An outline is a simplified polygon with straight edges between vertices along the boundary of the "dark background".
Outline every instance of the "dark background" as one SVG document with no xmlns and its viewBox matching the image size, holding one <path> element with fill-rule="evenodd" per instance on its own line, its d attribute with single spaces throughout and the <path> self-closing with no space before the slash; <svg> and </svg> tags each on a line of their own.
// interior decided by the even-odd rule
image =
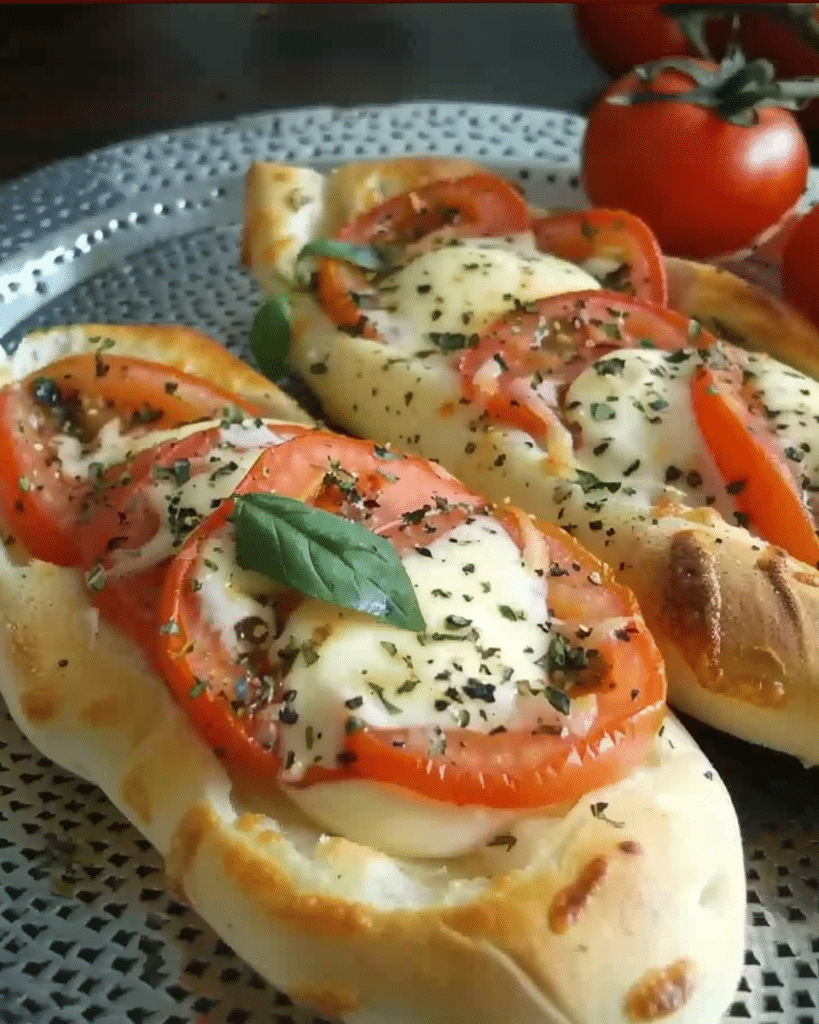
<svg viewBox="0 0 819 1024">
<path fill-rule="evenodd" d="M 273 108 L 326 104 L 349 105 L 424 100 L 465 100 L 554 107 L 581 113 L 607 79 L 581 47 L 568 4 L 460 3 L 402 4 L 206 4 L 0 5 L 0 179 L 16 176 L 51 161 L 151 132 Z"/>
</svg>

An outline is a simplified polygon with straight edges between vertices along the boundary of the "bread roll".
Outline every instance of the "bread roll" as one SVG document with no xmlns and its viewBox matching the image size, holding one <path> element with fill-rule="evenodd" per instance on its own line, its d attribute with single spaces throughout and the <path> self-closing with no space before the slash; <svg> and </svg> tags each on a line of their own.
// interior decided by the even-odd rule
<svg viewBox="0 0 819 1024">
<path fill-rule="evenodd" d="M 708 723 L 741 737 L 819 764 L 819 577 L 815 571 L 705 510 L 660 513 L 605 493 L 589 495 L 560 477 L 574 477 L 573 469 L 536 444 L 528 434 L 489 420 L 463 400 L 459 375 L 442 370 L 438 362 L 391 350 L 379 342 L 338 331 L 312 297 L 301 293 L 296 296 L 291 362 L 320 400 L 327 415 L 344 429 L 436 460 L 468 484 L 496 501 L 509 500 L 535 515 L 570 528 L 587 548 L 611 564 L 635 593 L 668 664 L 670 702 Z M 819 335 L 796 312 L 728 272 L 671 258 L 668 262 L 672 305 L 749 347 L 768 351 L 805 372 L 819 371 Z M 269 268 L 261 254 L 264 246 L 249 207 L 245 222 L 246 252 L 258 254 L 247 261 L 264 285 Z M 325 201 L 329 203 L 339 185 L 370 172 L 354 164 L 326 180 Z M 274 194 L 253 190 L 254 209 L 282 210 Z M 362 212 L 370 202 L 352 185 L 348 213 Z M 382 167 L 382 195 L 389 194 L 394 181 Z M 285 266 L 279 266 L 279 288 L 289 288 Z M 256 164 L 247 180 L 257 183 L 265 172 Z M 309 234 L 300 234 L 298 245 L 309 241 Z M 399 185 L 406 190 L 408 178 L 403 174 Z"/>
<path fill-rule="evenodd" d="M 13 546 L 0 554 L 0 605 L 4 620 L 0 689 L 16 722 L 40 752 L 99 786 L 162 855 L 172 888 L 269 981 L 318 1013 L 357 1024 L 616 1024 L 661 1020 L 684 1024 L 716 1024 L 737 985 L 743 953 L 745 887 L 736 815 L 722 783 L 679 723 L 670 714 L 644 766 L 622 781 L 547 814 L 522 814 L 497 841 L 458 859 L 423 861 L 394 857 L 321 832 L 275 787 L 262 792 L 231 776 L 194 730 L 166 687 L 129 640 L 93 614 L 79 572 L 21 558 Z M 6 380 L 43 366 L 56 355 L 92 347 L 89 338 L 101 334 L 114 340 L 113 353 L 142 351 L 223 382 L 228 368 L 238 392 L 257 399 L 266 394 L 274 414 L 288 406 L 266 382 L 228 361 L 208 339 L 157 328 L 129 329 L 100 326 L 52 330 L 26 340 L 3 368 Z"/>
</svg>

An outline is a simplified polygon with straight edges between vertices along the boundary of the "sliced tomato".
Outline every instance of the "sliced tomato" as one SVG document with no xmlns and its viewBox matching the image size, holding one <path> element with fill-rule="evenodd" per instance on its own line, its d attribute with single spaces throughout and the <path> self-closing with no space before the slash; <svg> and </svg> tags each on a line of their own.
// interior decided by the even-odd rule
<svg viewBox="0 0 819 1024">
<path fill-rule="evenodd" d="M 395 783 L 430 798 L 462 805 L 472 804 L 495 807 L 536 807 L 574 801 L 585 793 L 623 778 L 643 762 L 665 714 L 665 675 L 662 659 L 646 626 L 636 623 L 596 647 L 599 663 L 583 693 L 595 694 L 598 712 L 587 736 L 546 736 L 523 732 L 489 735 L 467 730 L 451 730 L 446 747 L 457 755 L 435 758 L 395 744 L 404 735 L 363 730 L 352 735 L 348 745 L 355 758 L 345 775 Z M 548 564 L 542 566 L 549 581 L 549 605 L 558 621 L 593 624 L 602 618 L 617 617 L 618 621 L 639 615 L 636 601 L 628 590 L 615 582 L 608 570 L 559 527 L 541 522 L 536 526 L 547 539 Z"/>
<path fill-rule="evenodd" d="M 738 368 L 718 369 L 703 367 L 692 377 L 691 398 L 698 425 L 729 492 L 733 495 L 738 510 L 761 537 L 811 566 L 819 566 L 819 543 L 811 516 L 799 492 L 777 439 L 763 418 L 750 409 L 741 396 L 741 376 Z"/>
<path fill-rule="evenodd" d="M 494 417 L 537 436 L 557 421 L 557 412 L 566 388 L 591 363 L 617 349 L 640 347 L 659 348 L 670 352 L 685 347 L 708 348 L 718 340 L 694 321 L 659 305 L 605 290 L 593 290 L 552 296 L 507 313 L 483 330 L 475 348 L 465 350 L 458 360 L 465 398 L 480 404 Z"/>
<path fill-rule="evenodd" d="M 69 432 L 91 451 L 98 430 L 112 418 L 120 418 L 124 432 L 140 433 L 241 410 L 249 415 L 261 415 L 261 409 L 202 379 L 161 364 L 132 358 L 97 353 L 66 357 L 0 390 L 0 516 L 34 557 L 62 565 L 76 564 L 78 553 L 75 528 L 91 485 L 85 476 L 73 477 L 63 471 L 56 437 Z"/>
<path fill-rule="evenodd" d="M 532 225 L 538 249 L 582 266 L 589 260 L 601 261 L 586 268 L 605 288 L 662 305 L 667 305 L 668 293 L 664 260 L 659 244 L 648 226 L 633 214 L 623 211 L 596 209 L 586 211 L 566 212 L 535 219 Z"/>
<path fill-rule="evenodd" d="M 160 515 L 151 499 L 151 486 L 160 480 L 181 485 L 199 478 L 198 486 L 210 504 L 207 514 L 233 491 L 227 480 L 239 466 L 236 460 L 256 448 L 260 454 L 263 448 L 259 429 L 242 446 L 226 446 L 221 426 L 196 431 L 180 439 L 167 440 L 138 452 L 130 461 L 112 466 L 96 480 L 77 530 L 81 567 L 88 569 L 97 564 L 109 569 L 122 551 L 139 549 L 154 538 L 160 524 Z M 169 508 L 174 546 L 179 547 L 203 518 L 192 508 L 181 507 L 177 501 Z M 308 430 L 305 426 L 277 423 L 272 429 L 268 446 L 274 447 L 274 436 L 282 443 Z"/>
<path fill-rule="evenodd" d="M 320 432 L 313 432 L 263 454 L 234 493 L 279 492 L 363 523 L 374 532 L 390 531 L 399 547 L 428 541 L 441 529 L 464 517 L 467 511 L 482 507 L 482 502 L 442 469 L 420 458 L 397 456 L 370 443 Z M 192 582 L 203 543 L 223 529 L 232 504 L 227 501 L 192 535 L 168 569 L 155 623 L 154 648 L 164 677 L 207 742 L 241 770 L 263 778 L 276 778 L 282 768 L 273 745 L 264 741 L 280 708 L 269 701 L 254 715 L 244 714 L 234 700 L 237 679 L 252 690 L 254 682 L 245 680 L 246 669 L 231 659 L 215 629 L 203 622 L 200 607 Z M 312 780 L 341 777 L 342 772 L 316 768 L 310 776 Z M 418 516 L 426 497 L 430 506 L 422 521 Z"/>
<path fill-rule="evenodd" d="M 102 616 L 135 642 L 151 661 L 155 663 L 154 652 L 157 627 L 156 615 L 167 566 L 162 564 L 120 579 L 107 580 L 101 589 L 89 589 L 89 598 Z"/>
<path fill-rule="evenodd" d="M 495 236 L 525 231 L 530 225 L 529 211 L 522 196 L 504 179 L 490 174 L 477 174 L 452 180 L 437 181 L 394 197 L 349 221 L 338 233 L 337 238 L 345 241 L 390 246 L 407 246 L 441 230 L 451 237 Z M 378 337 L 375 329 L 367 320 L 360 307 L 359 298 L 372 291 L 368 276 L 351 265 L 335 259 L 323 259 L 319 265 L 318 292 L 325 310 L 337 325 L 369 337 Z"/>
<path fill-rule="evenodd" d="M 429 735 L 422 730 L 388 730 L 360 729 L 349 734 L 339 765 L 311 766 L 300 785 L 342 778 L 365 778 L 394 784 L 431 798 L 456 803 L 503 807 L 541 806 L 578 798 L 582 793 L 625 776 L 642 760 L 663 716 L 665 684 L 661 658 L 639 617 L 633 595 L 612 580 L 607 570 L 557 527 L 525 525 L 529 517 L 503 512 L 510 533 L 526 552 L 530 542 L 525 531 L 536 533 L 543 556 L 537 567 L 549 586 L 549 605 L 558 621 L 595 624 L 602 618 L 633 622 L 626 633 L 610 634 L 599 645 L 585 691 L 596 695 L 598 712 L 590 731 L 584 737 L 512 731 L 488 736 L 465 728 L 449 731 L 445 753 L 429 754 Z M 278 780 L 282 768 L 277 750 L 276 723 L 288 677 L 265 684 L 263 666 L 257 679 L 248 678 L 248 665 L 227 652 L 214 626 L 207 623 L 193 579 L 205 545 L 221 538 L 231 507 L 229 501 L 194 533 L 168 570 L 159 609 L 157 657 L 166 679 L 200 733 L 239 772 L 251 772 L 256 779 Z M 409 532 L 428 539 L 483 506 L 482 501 L 434 465 L 417 458 L 385 459 L 369 443 L 314 433 L 263 455 L 239 490 L 274 490 L 346 513 L 397 542 Z M 415 513 L 426 507 L 432 518 L 420 519 Z"/>
</svg>

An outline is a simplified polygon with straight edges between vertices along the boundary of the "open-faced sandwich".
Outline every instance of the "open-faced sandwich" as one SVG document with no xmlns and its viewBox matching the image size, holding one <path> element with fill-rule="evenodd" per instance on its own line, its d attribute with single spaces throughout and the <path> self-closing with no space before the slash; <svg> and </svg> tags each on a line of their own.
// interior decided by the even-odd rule
<svg viewBox="0 0 819 1024">
<path fill-rule="evenodd" d="M 0 462 L 0 607 L 5 623 L 0 688 L 16 722 L 42 753 L 99 785 L 165 858 L 170 883 L 252 966 L 298 1001 L 355 1024 L 615 1024 L 654 1021 L 715 1024 L 733 996 L 742 963 L 745 885 L 737 820 L 724 786 L 678 722 L 665 712 L 663 663 L 631 593 L 569 533 L 505 504 L 494 506 L 430 461 L 312 427 L 287 397 L 196 331 L 98 326 L 48 330 L 28 337 L 2 366 Z M 686 552 L 699 552 L 695 524 Z"/>
<path fill-rule="evenodd" d="M 819 384 L 807 374 L 819 367 L 819 335 L 798 313 L 725 270 L 663 257 L 648 227 L 627 213 L 598 210 L 548 215 L 529 207 L 516 187 L 478 167 L 434 158 L 351 165 L 327 176 L 309 169 L 256 164 L 247 179 L 244 257 L 272 298 L 258 323 L 257 355 L 279 369 L 283 352 L 322 402 L 328 416 L 348 431 L 432 458 L 495 501 L 509 500 L 544 519 L 557 522 L 613 568 L 618 579 L 633 589 L 667 662 L 671 703 L 728 732 L 796 755 L 813 764 L 819 759 L 819 549 L 816 532 L 819 485 Z"/>
</svg>

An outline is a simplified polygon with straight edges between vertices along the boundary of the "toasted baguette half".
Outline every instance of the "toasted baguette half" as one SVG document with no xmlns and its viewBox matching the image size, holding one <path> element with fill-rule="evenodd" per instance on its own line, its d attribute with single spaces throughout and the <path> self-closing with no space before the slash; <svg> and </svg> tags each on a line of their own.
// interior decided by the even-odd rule
<svg viewBox="0 0 819 1024">
<path fill-rule="evenodd" d="M 755 540 L 747 531 L 727 525 L 708 511 L 657 515 L 609 497 L 598 510 L 580 488 L 559 480 L 561 471 L 524 432 L 491 423 L 463 401 L 458 381 L 421 358 L 391 359 L 381 343 L 339 332 L 309 295 L 296 296 L 291 362 L 319 398 L 327 415 L 344 429 L 437 460 L 462 480 L 496 501 L 509 500 L 538 516 L 568 526 L 591 551 L 612 565 L 636 595 L 668 664 L 670 702 L 708 723 L 741 737 L 819 764 L 819 575 L 807 566 Z M 668 260 L 672 305 L 752 348 L 767 351 L 806 372 L 819 371 L 819 335 L 797 312 L 727 271 L 679 260 Z M 265 287 L 283 289 L 293 284 L 283 261 L 266 264 L 264 254 L 275 251 L 275 234 L 259 236 L 258 210 L 268 208 L 267 226 L 286 220 L 294 240 L 297 227 L 273 192 L 264 193 L 263 178 L 273 172 L 268 165 L 255 165 L 249 171 L 244 250 L 246 261 Z M 352 165 L 325 178 L 323 201 L 333 206 L 337 190 L 350 187 L 348 213 L 368 209 L 368 193 L 356 189 L 358 178 L 372 175 L 371 165 Z M 380 165 L 380 196 L 409 187 L 404 160 L 402 176 L 393 179 L 387 165 Z M 289 167 L 289 173 L 314 181 L 316 171 Z M 427 179 L 429 167 L 419 162 L 419 181 Z M 319 211 L 311 229 L 318 232 L 323 217 Z M 314 236 L 301 233 L 294 249 Z"/>
<path fill-rule="evenodd" d="M 743 955 L 745 885 L 738 823 L 726 790 L 682 726 L 670 715 L 645 765 L 626 779 L 548 815 L 524 815 L 507 829 L 503 840 L 459 859 L 432 861 L 401 859 L 322 833 L 278 790 L 252 794 L 227 773 L 134 646 L 91 612 L 80 573 L 35 561 L 25 563 L 5 549 L 0 556 L 0 608 L 5 624 L 0 652 L 0 689 L 16 722 L 40 752 L 99 786 L 163 856 L 172 886 L 233 948 L 271 982 L 322 1015 L 360 1024 L 619 1024 L 665 1019 L 680 1024 L 716 1024 L 737 986 Z M 114 352 L 151 352 L 171 365 L 184 365 L 224 385 L 226 365 L 217 346 L 204 337 L 155 328 L 127 329 L 98 326 L 52 330 L 27 339 L 3 368 L 7 380 L 45 365 L 59 354 L 93 348 L 92 336 L 111 337 Z M 269 395 L 273 415 L 287 410 L 267 381 L 231 364 L 236 389 L 245 395 Z"/>
<path fill-rule="evenodd" d="M 751 350 L 764 352 L 814 378 L 819 380 L 819 331 L 799 312 L 781 299 L 721 267 L 669 257 L 666 261 L 669 284 L 669 299 L 671 307 L 697 320 L 720 337 Z"/>
</svg>

